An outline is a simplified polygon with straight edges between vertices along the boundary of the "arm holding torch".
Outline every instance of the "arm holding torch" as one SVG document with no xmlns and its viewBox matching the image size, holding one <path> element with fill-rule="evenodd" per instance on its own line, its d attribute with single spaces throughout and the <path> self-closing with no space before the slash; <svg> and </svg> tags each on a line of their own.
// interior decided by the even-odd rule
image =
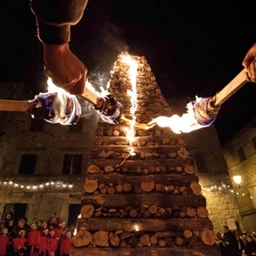
<svg viewBox="0 0 256 256">
<path fill-rule="evenodd" d="M 194 107 L 195 118 L 197 119 L 199 124 L 206 125 L 209 121 L 213 122 L 214 121 L 219 110 L 222 104 L 238 90 L 244 85 L 248 82 L 252 82 L 256 83 L 256 43 L 248 50 L 242 63 L 244 68 L 234 79 L 219 92 L 214 96 L 210 98 L 205 99 L 195 104 Z"/>
<path fill-rule="evenodd" d="M 246 72 L 245 68 L 219 92 L 214 96 L 209 98 L 205 98 L 199 101 L 194 103 L 193 108 L 194 106 L 194 114 L 195 118 L 200 125 L 207 126 L 214 122 L 222 104 L 244 85 L 247 83 Z"/>
<path fill-rule="evenodd" d="M 30 113 L 35 118 L 42 118 L 51 123 L 59 123 L 64 125 L 76 123 L 81 115 L 81 107 L 75 96 L 70 94 L 80 95 L 86 100 L 94 105 L 94 107 L 104 121 L 115 124 L 121 116 L 122 105 L 118 102 L 110 95 L 104 97 L 100 97 L 95 93 L 85 86 L 86 82 L 87 69 L 83 63 L 72 53 L 69 46 L 71 26 L 77 24 L 82 17 L 88 0 L 68 0 L 64 1 L 52 0 L 31 0 L 30 7 L 36 19 L 38 39 L 43 43 L 43 56 L 45 67 L 45 73 L 53 82 L 57 86 L 62 88 L 67 91 L 57 91 L 37 94 L 33 100 L 25 101 L 0 100 L 0 111 L 21 111 Z"/>
</svg>

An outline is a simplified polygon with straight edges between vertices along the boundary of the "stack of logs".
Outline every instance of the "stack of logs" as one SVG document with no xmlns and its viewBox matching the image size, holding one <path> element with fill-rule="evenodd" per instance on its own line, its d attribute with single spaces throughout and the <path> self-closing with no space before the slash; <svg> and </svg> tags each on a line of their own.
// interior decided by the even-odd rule
<svg viewBox="0 0 256 256">
<path fill-rule="evenodd" d="M 78 231 L 74 239 L 74 247 L 69 255 L 114 256 L 120 255 L 161 256 L 174 255 L 179 256 L 204 255 L 216 256 L 220 255 L 215 243 L 216 239 L 211 222 L 208 217 L 205 198 L 201 195 L 201 187 L 195 172 L 193 161 L 186 148 L 186 144 L 180 135 L 176 135 L 168 128 L 159 128 L 158 126 L 145 130 L 135 127 L 134 131 L 136 140 L 132 144 L 135 154 L 131 156 L 129 152 L 129 142 L 126 136 L 125 128 L 129 128 L 129 123 L 122 121 L 115 126 L 99 122 L 96 132 L 95 143 L 91 151 L 91 159 L 87 170 L 81 208 L 81 216 L 78 220 L 77 227 Z M 136 113 L 136 121 L 144 124 L 161 115 L 171 116 L 172 112 L 162 95 L 150 67 L 144 57 L 133 56 L 132 58 L 138 62 L 137 79 L 137 91 L 138 105 Z M 129 112 L 131 105 L 127 90 L 131 88 L 131 82 L 129 76 L 129 65 L 122 62 L 122 54 L 116 61 L 110 84 L 110 91 L 123 105 L 123 116 L 132 119 Z"/>
</svg>

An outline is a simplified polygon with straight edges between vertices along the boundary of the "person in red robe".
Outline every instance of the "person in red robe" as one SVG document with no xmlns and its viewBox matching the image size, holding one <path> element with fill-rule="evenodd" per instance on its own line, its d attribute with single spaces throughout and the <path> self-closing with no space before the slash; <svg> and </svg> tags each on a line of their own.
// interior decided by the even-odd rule
<svg viewBox="0 0 256 256">
<path fill-rule="evenodd" d="M 7 248 L 8 243 L 9 245 L 9 237 L 6 235 L 8 234 L 8 230 L 7 228 L 3 228 L 1 231 L 0 238 L 0 256 L 5 256 L 6 254 Z"/>
<path fill-rule="evenodd" d="M 47 241 L 49 233 L 49 231 L 50 230 L 46 229 L 42 231 L 41 237 L 40 248 L 39 247 L 40 255 L 42 256 L 46 256 L 47 254 Z"/>
<path fill-rule="evenodd" d="M 40 244 L 41 234 L 39 230 L 37 230 L 37 226 L 36 223 L 32 223 L 30 227 L 30 232 L 29 230 L 27 238 L 28 240 L 28 247 L 29 255 L 32 256 L 37 256 L 39 254 L 39 250 Z"/>
<path fill-rule="evenodd" d="M 72 244 L 73 244 L 73 238 L 71 237 L 71 233 L 72 232 L 68 231 L 61 241 L 60 244 L 60 256 L 68 256 L 70 252 Z"/>
<path fill-rule="evenodd" d="M 55 236 L 54 233 L 54 232 L 52 229 L 49 233 L 49 237 L 47 239 L 47 246 L 48 256 L 55 256 L 55 254 L 57 247 L 57 241 L 58 241 Z"/>
<path fill-rule="evenodd" d="M 19 236 L 16 238 L 14 238 L 13 243 L 14 252 L 15 256 L 23 256 L 26 251 L 27 247 L 26 249 L 27 243 L 27 238 L 25 238 L 25 234 L 26 234 L 25 230 L 21 230 L 19 233 Z"/>
</svg>

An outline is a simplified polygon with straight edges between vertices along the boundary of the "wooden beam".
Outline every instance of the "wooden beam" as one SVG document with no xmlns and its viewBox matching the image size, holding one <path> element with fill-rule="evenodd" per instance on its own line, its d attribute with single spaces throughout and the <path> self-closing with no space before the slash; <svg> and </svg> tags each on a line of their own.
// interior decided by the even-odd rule
<svg viewBox="0 0 256 256">
<path fill-rule="evenodd" d="M 91 218 L 86 220 L 79 218 L 78 221 L 78 231 L 82 227 L 86 227 L 87 230 L 92 232 L 100 230 L 111 231 L 113 232 L 117 230 L 121 230 L 129 232 L 135 232 L 135 227 L 137 227 L 144 232 L 158 232 L 169 231 L 169 230 L 182 232 L 187 229 L 190 230 L 195 230 L 201 232 L 206 228 L 213 229 L 213 224 L 209 219 L 189 218 L 178 218 L 164 219 L 166 220 L 160 219 L 131 219 L 111 218 L 105 219 L 107 218 Z"/>
</svg>

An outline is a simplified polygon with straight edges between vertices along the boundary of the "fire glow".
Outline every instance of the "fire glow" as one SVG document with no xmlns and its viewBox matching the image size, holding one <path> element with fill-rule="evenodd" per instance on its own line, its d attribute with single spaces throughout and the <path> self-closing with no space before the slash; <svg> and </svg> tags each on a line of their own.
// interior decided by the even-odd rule
<svg viewBox="0 0 256 256">
<path fill-rule="evenodd" d="M 208 122 L 207 122 L 203 124 L 199 122 L 195 115 L 195 106 L 203 102 L 202 98 L 196 96 L 196 98 L 195 102 L 189 102 L 186 107 L 187 107 L 187 113 L 184 113 L 181 117 L 178 115 L 174 115 L 170 117 L 162 116 L 160 116 L 154 119 L 150 122 L 147 124 L 150 125 L 157 124 L 158 126 L 163 127 L 168 127 L 175 133 L 179 134 L 183 132 L 184 133 L 188 133 L 192 131 L 207 127 L 211 125 L 215 119 L 214 117 L 214 120 L 208 118 Z"/>
<path fill-rule="evenodd" d="M 134 129 L 136 122 L 136 117 L 135 113 L 137 109 L 137 91 L 136 86 L 137 82 L 136 78 L 138 65 L 136 61 L 137 60 L 132 60 L 132 58 L 128 55 L 123 55 L 122 62 L 126 63 L 130 66 L 129 70 L 129 74 L 131 85 L 131 90 L 126 91 L 130 97 L 131 105 L 130 111 L 132 118 L 129 123 L 130 123 L 130 127 L 126 129 L 125 130 L 127 139 L 129 140 L 129 154 L 133 156 L 135 153 L 133 147 L 133 143 L 135 140 L 135 134 Z"/>
</svg>

